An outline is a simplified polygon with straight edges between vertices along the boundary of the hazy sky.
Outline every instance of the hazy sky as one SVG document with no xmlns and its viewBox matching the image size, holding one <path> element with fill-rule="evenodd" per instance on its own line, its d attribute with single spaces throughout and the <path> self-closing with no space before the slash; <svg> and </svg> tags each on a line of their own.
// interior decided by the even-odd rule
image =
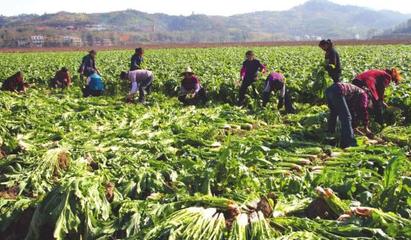
<svg viewBox="0 0 411 240">
<path fill-rule="evenodd" d="M 128 9 L 134 9 L 151 13 L 159 12 L 176 15 L 190 15 L 192 12 L 216 15 L 230 15 L 255 11 L 266 10 L 285 10 L 303 3 L 308 0 L 212 0 L 147 0 L 143 1 L 139 0 L 0 0 L 0 15 L 4 15 L 9 16 L 24 13 L 35 13 L 39 14 L 48 13 L 52 13 L 60 11 L 81 12 L 103 12 Z M 404 13 L 411 13 L 411 0 L 331 0 L 334 2 L 342 4 L 348 4 L 368 7 L 375 9 L 386 9 L 400 11 Z"/>
</svg>

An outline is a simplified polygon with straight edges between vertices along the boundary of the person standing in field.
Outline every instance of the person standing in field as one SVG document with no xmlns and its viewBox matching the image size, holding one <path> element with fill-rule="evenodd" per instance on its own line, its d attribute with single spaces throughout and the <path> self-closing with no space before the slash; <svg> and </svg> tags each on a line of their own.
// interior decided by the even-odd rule
<svg viewBox="0 0 411 240">
<path fill-rule="evenodd" d="M 368 106 L 369 102 L 367 93 L 362 89 L 352 84 L 337 82 L 327 89 L 326 92 L 327 101 L 330 112 L 328 122 L 328 132 L 332 134 L 335 133 L 337 118 L 339 118 L 341 125 L 341 148 L 346 148 L 358 145 L 354 136 L 353 122 L 357 123 L 359 119 L 363 121 L 364 127 L 364 132 L 368 135 L 372 134 L 369 128 L 369 123 Z"/>
<path fill-rule="evenodd" d="M 253 83 L 257 81 L 258 76 L 258 72 L 262 72 L 264 74 L 266 70 L 266 68 L 259 60 L 255 58 L 255 55 L 253 51 L 247 51 L 246 54 L 246 59 L 243 63 L 243 64 L 242 68 L 240 72 L 241 84 L 239 91 L 239 98 L 238 103 L 241 107 L 244 103 L 245 97 L 248 87 L 252 85 Z"/>
<path fill-rule="evenodd" d="M 203 104 L 207 101 L 206 93 L 205 89 L 201 86 L 200 81 L 197 76 L 196 76 L 190 67 L 187 67 L 185 71 L 182 74 L 184 78 L 183 79 L 181 83 L 180 93 L 179 94 L 179 98 L 178 96 L 179 101 L 186 105 L 192 105 Z"/>
<path fill-rule="evenodd" d="M 94 71 L 95 72 L 92 71 L 90 76 L 86 79 L 86 86 L 83 90 L 83 95 L 84 97 L 95 96 L 95 97 L 100 96 L 104 93 L 105 87 L 104 83 L 101 77 L 98 73 Z"/>
<path fill-rule="evenodd" d="M 376 121 L 377 122 L 382 125 L 384 124 L 383 113 L 384 109 L 388 105 L 384 102 L 385 94 L 385 90 L 393 81 L 397 86 L 401 79 L 400 72 L 395 68 L 390 69 L 380 70 L 369 70 L 362 73 L 356 76 L 352 82 L 355 85 L 363 89 L 368 92 L 371 98 Z"/>
<path fill-rule="evenodd" d="M 84 57 L 83 56 L 82 62 L 78 71 L 80 74 L 82 80 L 84 76 L 87 78 L 93 74 L 95 73 L 100 74 L 97 68 L 96 69 L 96 64 L 95 60 L 97 53 L 95 50 L 91 50 L 89 53 L 89 54 Z"/>
<path fill-rule="evenodd" d="M 134 98 L 137 93 L 138 90 L 139 92 L 139 102 L 144 104 L 145 100 L 145 91 L 147 91 L 147 94 L 150 94 L 153 81 L 153 74 L 151 71 L 145 70 L 132 70 L 134 71 L 125 72 L 121 72 L 120 77 L 120 79 L 125 80 L 129 80 L 131 83 L 131 89 L 126 99 L 127 102 L 132 102 Z"/>
<path fill-rule="evenodd" d="M 334 82 L 340 82 L 341 80 L 341 72 L 342 74 L 340 58 L 339 54 L 334 47 L 334 46 L 333 42 L 329 39 L 328 40 L 324 40 L 320 41 L 319 46 L 321 49 L 325 51 L 325 67 L 329 75 Z"/>
<path fill-rule="evenodd" d="M 271 93 L 275 91 L 279 91 L 278 108 L 279 109 L 283 108 L 285 102 L 285 108 L 287 113 L 295 113 L 295 110 L 292 104 L 292 103 L 289 91 L 286 87 L 285 81 L 285 77 L 280 73 L 276 72 L 273 72 L 267 77 L 264 89 L 262 93 L 263 105 L 265 108 L 269 101 Z"/>
<path fill-rule="evenodd" d="M 71 78 L 68 70 L 65 66 L 55 73 L 55 74 L 54 78 L 51 79 L 50 86 L 53 88 L 66 88 L 70 86 L 71 84 Z"/>
<path fill-rule="evenodd" d="M 143 58 L 144 52 L 145 51 L 141 48 L 137 48 L 136 47 L 135 52 L 131 58 L 130 71 L 133 71 L 138 70 L 143 68 L 141 66 L 144 61 L 144 56 Z"/>
<path fill-rule="evenodd" d="M 21 92 L 25 92 L 28 87 L 28 84 L 24 82 L 23 72 L 22 74 L 21 70 L 5 80 L 2 85 L 1 89 L 2 91 Z"/>
</svg>

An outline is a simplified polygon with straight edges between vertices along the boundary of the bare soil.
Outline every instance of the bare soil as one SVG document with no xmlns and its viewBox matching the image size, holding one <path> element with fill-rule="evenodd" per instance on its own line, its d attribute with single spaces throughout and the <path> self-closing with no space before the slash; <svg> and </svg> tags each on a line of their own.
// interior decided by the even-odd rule
<svg viewBox="0 0 411 240">
<path fill-rule="evenodd" d="M 6 188 L 1 188 L 0 191 L 0 198 L 7 199 L 16 199 L 17 195 L 18 197 L 19 190 L 18 186 L 12 186 L 14 187 Z"/>
<path fill-rule="evenodd" d="M 338 216 L 332 212 L 334 211 L 332 211 L 324 200 L 320 198 L 317 198 L 309 205 L 305 211 L 305 215 L 310 219 L 314 219 L 318 217 L 322 219 L 332 220 L 336 220 L 339 216 Z"/>
<path fill-rule="evenodd" d="M 7 240 L 20 239 L 24 239 L 28 232 L 31 220 L 35 210 L 33 207 L 29 207 L 29 208 L 25 210 L 20 214 L 16 220 L 9 225 L 3 233 L 0 233 L 0 239 Z M 50 238 L 48 239 L 52 239 L 54 238 Z M 54 228 L 49 228 L 52 229 Z"/>
</svg>

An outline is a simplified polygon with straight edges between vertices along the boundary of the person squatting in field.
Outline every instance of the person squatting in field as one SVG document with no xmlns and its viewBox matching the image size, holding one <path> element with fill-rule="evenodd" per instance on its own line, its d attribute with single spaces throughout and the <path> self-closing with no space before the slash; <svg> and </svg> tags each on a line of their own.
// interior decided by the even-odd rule
<svg viewBox="0 0 411 240">
<path fill-rule="evenodd" d="M 23 73 L 20 71 L 19 71 L 5 80 L 2 85 L 1 89 L 2 91 L 21 92 L 25 92 L 29 85 L 26 83 L 24 81 Z"/>
<path fill-rule="evenodd" d="M 362 73 L 356 76 L 352 82 L 355 85 L 365 90 L 369 95 L 372 101 L 373 109 L 375 116 L 377 122 L 382 125 L 384 124 L 383 113 L 384 108 L 388 105 L 384 102 L 385 94 L 385 90 L 393 81 L 397 86 L 401 79 L 400 73 L 397 69 L 393 68 L 394 69 L 376 70 L 369 70 Z"/>
<path fill-rule="evenodd" d="M 278 108 L 279 109 L 280 109 L 285 105 L 286 112 L 289 113 L 295 113 L 295 110 L 292 104 L 292 103 L 289 91 L 286 87 L 285 80 L 284 76 L 280 73 L 276 72 L 273 72 L 267 77 L 264 89 L 262 93 L 263 105 L 265 107 L 269 101 L 271 93 L 271 92 L 275 91 L 279 91 Z"/>
<path fill-rule="evenodd" d="M 145 92 L 150 95 L 153 81 L 153 74 L 151 71 L 145 70 L 132 70 L 134 71 L 125 72 L 121 72 L 120 77 L 120 79 L 125 80 L 129 80 L 131 83 L 131 89 L 126 99 L 127 102 L 132 102 L 134 98 L 137 93 L 138 90 L 139 92 L 139 102 L 144 103 L 145 101 Z"/>
<path fill-rule="evenodd" d="M 91 74 L 86 80 L 86 86 L 83 90 L 83 95 L 84 97 L 95 96 L 95 97 L 100 96 L 104 93 L 105 87 L 105 86 L 101 77 L 97 72 L 91 72 Z"/>
<path fill-rule="evenodd" d="M 255 55 L 253 51 L 247 51 L 246 54 L 246 59 L 243 63 L 242 69 L 241 69 L 240 73 L 240 77 L 242 82 L 239 91 L 239 96 L 238 105 L 240 106 L 244 105 L 245 96 L 247 91 L 248 87 L 253 85 L 253 83 L 257 81 L 259 71 L 263 73 L 264 74 L 266 70 L 266 68 L 259 60 L 255 58 Z"/>
<path fill-rule="evenodd" d="M 206 93 L 205 89 L 201 86 L 200 81 L 197 76 L 196 77 L 194 73 L 190 67 L 187 67 L 187 68 L 182 74 L 184 78 L 183 79 L 181 83 L 180 93 L 178 98 L 180 102 L 181 102 L 185 105 L 190 105 L 205 104 L 207 99 Z"/>
<path fill-rule="evenodd" d="M 87 56 L 83 57 L 82 62 L 80 66 L 78 72 L 80 73 L 82 80 L 84 76 L 88 78 L 88 77 L 95 73 L 100 74 L 97 68 L 96 69 L 96 64 L 95 60 L 97 53 L 95 50 L 91 50 Z"/>
<path fill-rule="evenodd" d="M 50 82 L 50 87 L 53 88 L 66 88 L 70 86 L 71 84 L 71 78 L 68 70 L 65 66 L 55 73 L 54 79 L 53 77 Z"/>
<path fill-rule="evenodd" d="M 329 75 L 334 82 L 340 82 L 341 80 L 341 72 L 342 74 L 341 66 L 340 57 L 334 46 L 333 42 L 329 39 L 328 40 L 324 40 L 320 41 L 319 46 L 321 49 L 325 51 L 325 67 Z"/>
<path fill-rule="evenodd" d="M 369 135 L 372 134 L 369 128 L 369 123 L 368 106 L 369 102 L 367 93 L 362 89 L 352 84 L 337 82 L 327 89 L 326 92 L 327 101 L 330 112 L 328 122 L 328 133 L 335 133 L 337 118 L 339 118 L 341 125 L 341 147 L 345 148 L 354 146 L 358 146 L 354 135 L 353 124 L 358 122 L 358 118 L 363 121 L 365 133 Z"/>
<path fill-rule="evenodd" d="M 130 72 L 131 71 L 142 69 L 142 67 L 141 66 L 144 61 L 144 56 L 143 58 L 144 52 L 145 51 L 141 48 L 136 48 L 134 53 L 131 58 L 130 68 Z"/>
</svg>

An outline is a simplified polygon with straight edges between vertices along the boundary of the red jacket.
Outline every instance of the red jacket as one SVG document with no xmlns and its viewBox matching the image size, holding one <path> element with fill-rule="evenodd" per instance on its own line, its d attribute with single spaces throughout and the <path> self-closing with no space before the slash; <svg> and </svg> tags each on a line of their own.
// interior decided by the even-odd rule
<svg viewBox="0 0 411 240">
<path fill-rule="evenodd" d="M 385 92 L 385 88 L 388 87 L 392 80 L 392 78 L 389 74 L 382 70 L 369 70 L 357 76 L 356 79 L 362 81 L 364 86 L 368 88 L 373 96 L 374 100 L 379 101 L 379 100 L 383 101 L 384 99 Z"/>
</svg>

